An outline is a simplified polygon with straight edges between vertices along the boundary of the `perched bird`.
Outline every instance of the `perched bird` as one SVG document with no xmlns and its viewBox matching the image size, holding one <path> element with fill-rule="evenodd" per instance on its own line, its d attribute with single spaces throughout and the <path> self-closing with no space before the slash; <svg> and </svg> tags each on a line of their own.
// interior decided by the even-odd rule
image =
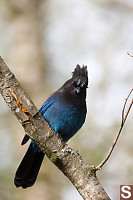
<svg viewBox="0 0 133 200">
<path fill-rule="evenodd" d="M 65 82 L 62 87 L 61 87 L 48 98 L 42 106 L 39 111 L 54 131 L 60 135 L 63 141 L 68 141 L 81 127 L 85 121 L 87 109 L 86 108 L 86 91 L 88 84 L 88 77 L 87 66 L 79 67 L 81 66 L 77 65 L 72 74 L 72 78 Z M 22 161 L 21 162 L 16 172 L 14 180 L 16 187 L 20 187 L 24 188 L 31 187 L 35 182 L 41 165 L 45 154 L 40 149 L 35 142 L 31 141 L 31 142 Z M 22 142 L 22 145 L 28 141 L 29 138 L 26 134 Z"/>
</svg>

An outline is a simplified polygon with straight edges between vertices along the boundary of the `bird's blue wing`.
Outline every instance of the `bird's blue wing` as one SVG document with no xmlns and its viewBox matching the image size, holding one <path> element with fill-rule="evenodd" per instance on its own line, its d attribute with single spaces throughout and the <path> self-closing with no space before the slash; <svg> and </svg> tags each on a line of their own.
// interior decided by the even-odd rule
<svg viewBox="0 0 133 200">
<path fill-rule="evenodd" d="M 39 110 L 39 112 L 43 115 L 50 106 L 54 103 L 54 99 L 52 98 L 50 99 L 49 99 L 43 104 Z M 26 144 L 29 139 L 29 136 L 27 135 L 25 135 L 22 141 L 21 145 L 22 145 Z"/>
<path fill-rule="evenodd" d="M 45 102 L 44 103 L 39 110 L 39 112 L 43 115 L 46 111 L 54 102 L 54 98 L 50 98 L 52 99 L 49 99 Z"/>
</svg>

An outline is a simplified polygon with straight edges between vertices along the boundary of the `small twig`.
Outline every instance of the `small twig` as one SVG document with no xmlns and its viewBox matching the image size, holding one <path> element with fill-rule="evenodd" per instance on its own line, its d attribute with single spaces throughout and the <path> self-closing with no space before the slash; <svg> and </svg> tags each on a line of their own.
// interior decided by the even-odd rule
<svg viewBox="0 0 133 200">
<path fill-rule="evenodd" d="M 127 117 L 127 115 L 126 117 L 127 113 L 126 114 L 126 116 L 125 114 L 125 110 L 127 102 L 130 96 L 133 91 L 133 88 L 132 88 L 129 94 L 125 100 L 125 101 L 122 112 L 122 120 L 121 124 L 125 123 L 125 121 Z M 125 117 L 124 119 L 124 114 L 125 116 Z M 129 107 L 130 109 L 130 106 Z"/>
<path fill-rule="evenodd" d="M 127 54 L 131 57 L 133 57 L 133 55 L 131 55 L 128 51 Z"/>
<path fill-rule="evenodd" d="M 120 127 L 115 139 L 114 140 L 114 141 L 111 148 L 110 149 L 104 160 L 96 167 L 96 170 L 100 170 L 107 161 L 111 155 L 113 150 L 114 150 L 114 146 L 115 147 L 117 142 L 122 130 L 127 118 L 133 104 L 133 98 L 130 104 L 126 113 L 125 115 L 125 110 L 127 102 L 130 96 L 133 91 L 133 87 L 129 94 L 125 100 L 125 101 L 122 112 L 122 119 Z"/>
</svg>

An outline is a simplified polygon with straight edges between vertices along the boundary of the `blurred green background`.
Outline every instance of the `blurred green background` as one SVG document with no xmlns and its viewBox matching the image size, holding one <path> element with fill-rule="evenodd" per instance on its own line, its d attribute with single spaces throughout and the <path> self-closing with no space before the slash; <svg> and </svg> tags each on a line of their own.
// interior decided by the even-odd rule
<svg viewBox="0 0 133 200">
<path fill-rule="evenodd" d="M 133 54 L 133 1 L 129 0 L 78 0 L 55 0 L 0 0 L 0 54 L 35 103 L 38 108 L 40 107 L 48 96 L 62 85 L 64 81 L 71 77 L 71 73 L 77 64 L 84 64 L 88 66 L 89 82 L 89 86 L 87 96 L 87 101 L 88 113 L 86 121 L 79 133 L 68 142 L 71 147 L 79 152 L 87 163 L 96 165 L 100 163 L 108 151 L 113 141 L 121 121 L 121 113 L 124 101 L 133 85 L 133 58 L 127 55 L 127 51 Z M 80 200 L 82 199 L 76 190 L 63 174 L 46 158 L 41 169 L 35 185 L 31 188 L 24 190 L 20 188 L 15 188 L 13 181 L 15 172 L 27 148 L 28 144 L 24 146 L 19 145 L 24 135 L 24 131 L 20 124 L 0 96 L 0 200 L 31 200 L 71 200 Z M 112 200 L 119 199 L 119 184 L 133 184 L 133 113 L 131 109 L 130 115 L 122 133 L 116 148 L 106 165 L 97 174 L 100 181 Z"/>
</svg>

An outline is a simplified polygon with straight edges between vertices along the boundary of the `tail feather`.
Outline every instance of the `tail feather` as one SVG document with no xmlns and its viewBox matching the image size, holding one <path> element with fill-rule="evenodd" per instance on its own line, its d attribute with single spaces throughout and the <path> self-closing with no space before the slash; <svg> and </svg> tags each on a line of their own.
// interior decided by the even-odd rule
<svg viewBox="0 0 133 200">
<path fill-rule="evenodd" d="M 31 142 L 31 143 L 26 153 L 17 170 L 15 176 L 14 181 L 14 185 L 15 183 L 16 187 L 20 187 L 25 188 L 30 187 L 35 183 L 39 170 L 45 154 L 44 154 L 34 142 Z"/>
</svg>

